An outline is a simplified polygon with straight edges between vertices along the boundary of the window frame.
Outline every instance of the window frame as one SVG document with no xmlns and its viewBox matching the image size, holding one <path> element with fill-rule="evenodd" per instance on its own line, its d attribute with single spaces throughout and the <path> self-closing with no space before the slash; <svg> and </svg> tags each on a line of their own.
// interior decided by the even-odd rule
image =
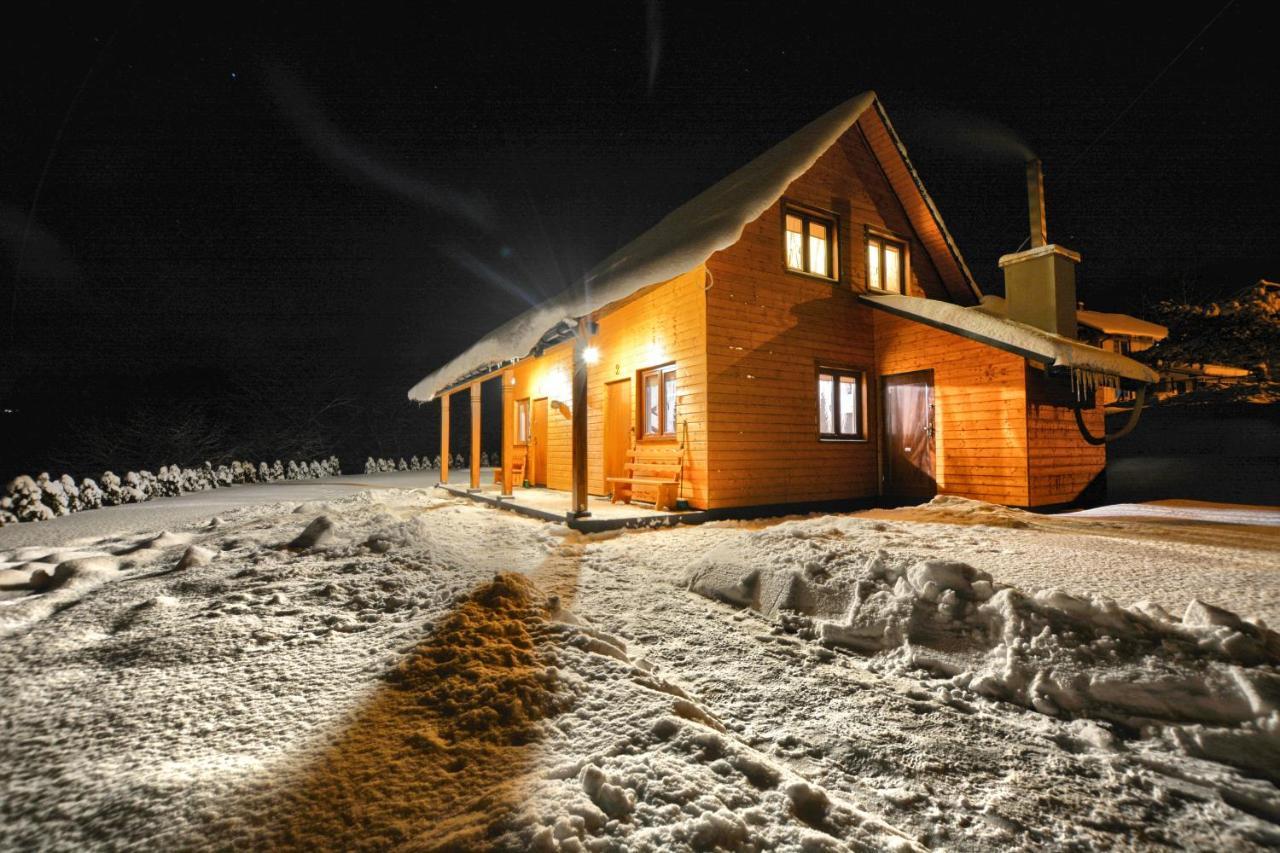
<svg viewBox="0 0 1280 853">
<path fill-rule="evenodd" d="M 866 268 L 865 285 L 867 290 L 880 293 L 908 295 L 908 284 L 910 280 L 910 241 L 903 236 L 887 231 L 868 226 L 865 235 L 866 252 L 863 259 Z M 900 290 L 892 290 L 882 286 L 873 286 L 871 282 L 870 255 L 873 244 L 879 244 L 880 276 L 883 284 L 886 254 L 885 245 L 892 245 L 898 247 L 900 259 L 899 266 Z"/>
<path fill-rule="evenodd" d="M 531 398 L 515 399 L 515 408 L 513 416 L 515 422 L 513 446 L 527 446 L 530 441 L 532 429 L 531 414 Z M 523 425 L 521 419 L 522 411 L 524 415 Z"/>
<path fill-rule="evenodd" d="M 868 441 L 867 422 L 869 393 L 867 382 L 867 371 L 860 368 L 844 366 L 838 367 L 821 363 L 816 366 L 814 378 L 815 385 L 820 385 L 823 376 L 831 376 L 833 384 L 832 417 L 836 432 L 828 433 L 822 431 L 822 399 L 820 386 L 816 388 L 816 428 L 819 441 L 839 443 L 864 442 Z M 840 397 L 839 390 L 841 377 L 854 379 L 855 419 L 853 433 L 840 432 Z"/>
<path fill-rule="evenodd" d="M 679 397 L 677 367 L 676 362 L 672 361 L 654 367 L 637 370 L 637 393 L 638 397 L 636 409 L 637 415 L 636 436 L 639 441 L 669 441 L 677 439 L 678 423 L 678 413 L 673 410 L 672 427 L 670 432 L 665 431 L 665 414 L 667 406 L 667 394 L 665 378 L 667 374 L 672 374 L 674 386 L 674 396 L 677 401 Z M 647 432 L 647 411 L 645 405 L 646 378 L 655 374 L 658 378 L 659 433 Z"/>
<path fill-rule="evenodd" d="M 833 212 L 784 200 L 781 206 L 781 217 L 782 265 L 785 273 L 804 276 L 832 283 L 839 283 L 841 279 L 841 270 L 839 246 L 839 216 Z M 814 221 L 824 224 L 828 230 L 827 249 L 827 267 L 830 274 L 826 275 L 809 271 L 809 224 Z M 788 216 L 798 216 L 802 222 L 802 262 L 805 268 L 799 269 L 791 267 L 788 262 L 787 241 L 788 230 L 787 221 Z"/>
</svg>

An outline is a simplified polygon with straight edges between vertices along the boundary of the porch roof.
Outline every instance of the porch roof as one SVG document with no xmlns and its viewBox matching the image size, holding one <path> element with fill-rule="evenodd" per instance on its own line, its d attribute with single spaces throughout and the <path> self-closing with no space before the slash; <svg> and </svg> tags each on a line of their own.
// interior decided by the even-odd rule
<svg viewBox="0 0 1280 853">
<path fill-rule="evenodd" d="M 510 320 L 414 385 L 407 394 L 412 401 L 428 402 L 443 392 L 465 385 L 530 355 L 535 349 L 570 337 L 578 319 L 587 317 L 648 287 L 668 281 L 705 263 L 712 254 L 736 243 L 745 226 L 758 218 L 783 195 L 789 185 L 807 171 L 868 109 L 879 109 L 875 93 L 868 91 L 842 103 L 661 219 L 656 225 L 600 263 L 581 282 Z M 959 278 L 975 300 L 981 294 L 917 177 L 917 189 L 951 253 Z M 890 128 L 889 133 L 913 176 L 905 150 Z"/>
<path fill-rule="evenodd" d="M 861 294 L 859 299 L 874 308 L 966 337 L 1053 367 L 1088 374 L 1098 374 L 1137 383 L 1154 384 L 1160 379 L 1157 373 L 1139 362 L 1117 353 L 1108 351 L 982 310 L 980 306 L 964 307 L 937 300 L 890 294 Z"/>
</svg>

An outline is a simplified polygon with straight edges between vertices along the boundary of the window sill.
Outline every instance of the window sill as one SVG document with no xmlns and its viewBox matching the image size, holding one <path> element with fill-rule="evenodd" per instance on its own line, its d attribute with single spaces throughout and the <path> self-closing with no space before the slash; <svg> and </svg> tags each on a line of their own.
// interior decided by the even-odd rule
<svg viewBox="0 0 1280 853">
<path fill-rule="evenodd" d="M 783 266 L 784 273 L 834 285 L 841 284 L 840 279 L 820 275 Z"/>
<path fill-rule="evenodd" d="M 674 443 L 678 440 L 676 434 L 667 434 L 663 435 L 656 435 L 640 436 L 637 440 L 641 443 Z"/>
<path fill-rule="evenodd" d="M 864 444 L 869 442 L 869 438 L 862 436 L 819 436 L 818 442 L 822 443 L 843 444 Z"/>
<path fill-rule="evenodd" d="M 866 292 L 878 294 L 895 295 L 906 295 L 899 291 L 876 287 L 866 286 Z"/>
</svg>

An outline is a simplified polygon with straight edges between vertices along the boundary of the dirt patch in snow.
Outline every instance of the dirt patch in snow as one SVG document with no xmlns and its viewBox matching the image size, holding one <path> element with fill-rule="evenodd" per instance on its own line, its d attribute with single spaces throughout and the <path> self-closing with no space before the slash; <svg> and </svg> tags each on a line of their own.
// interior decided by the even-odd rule
<svg viewBox="0 0 1280 853">
<path fill-rule="evenodd" d="M 386 684 L 355 712 L 355 718 L 308 767 L 275 782 L 242 804 L 245 814 L 215 828 L 214 835 L 258 848 L 291 849 L 380 849 L 407 844 L 415 849 L 462 849 L 482 847 L 502 817 L 514 809 L 521 777 L 530 770 L 536 757 L 530 746 L 540 737 L 537 722 L 561 712 L 572 703 L 572 695 L 559 683 L 544 597 L 526 578 L 506 573 L 474 591 L 386 676 Z M 237 834 L 232 827 L 241 821 L 248 831 Z"/>
</svg>

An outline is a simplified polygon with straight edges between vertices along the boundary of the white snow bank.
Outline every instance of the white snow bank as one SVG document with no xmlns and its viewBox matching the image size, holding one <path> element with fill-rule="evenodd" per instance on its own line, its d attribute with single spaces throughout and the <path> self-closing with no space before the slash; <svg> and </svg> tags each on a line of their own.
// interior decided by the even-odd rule
<svg viewBox="0 0 1280 853">
<path fill-rule="evenodd" d="M 1089 518 L 1128 518 L 1255 526 L 1280 526 L 1280 509 L 1265 507 L 1204 505 L 1187 502 L 1172 502 L 1168 503 L 1117 504 L 1064 513 L 1063 516 Z"/>
<path fill-rule="evenodd" d="M 28 583 L 29 588 L 45 590 L 42 594 L 6 601 L 0 608 L 0 638 L 25 629 L 58 611 L 78 601 L 94 589 L 121 576 L 119 558 L 96 556 L 76 558 L 59 563 L 50 575 L 43 569 L 36 569 Z"/>
<path fill-rule="evenodd" d="M 996 315 L 985 312 L 978 307 L 965 307 L 937 300 L 890 294 L 862 294 L 859 298 L 868 304 L 882 310 L 967 336 L 996 347 L 1010 351 L 1055 367 L 1092 372 L 1152 384 L 1159 380 L 1158 374 L 1133 359 Z"/>
<path fill-rule="evenodd" d="M 1030 597 L 961 562 L 871 551 L 845 541 L 856 521 L 826 518 L 782 524 L 715 547 L 690 567 L 685 578 L 692 591 L 740 606 L 749 606 L 803 637 L 873 655 L 873 666 L 896 672 L 921 670 L 984 696 L 1025 706 L 1051 715 L 1105 719 L 1137 729 L 1178 723 L 1235 727 L 1240 737 L 1264 750 L 1274 749 L 1280 701 L 1280 637 L 1264 625 L 1194 600 L 1180 619 L 1155 606 L 1140 604 L 1125 609 L 1106 597 L 1043 589 Z M 1276 765 L 1271 777 L 1280 779 L 1280 765 Z"/>
</svg>

